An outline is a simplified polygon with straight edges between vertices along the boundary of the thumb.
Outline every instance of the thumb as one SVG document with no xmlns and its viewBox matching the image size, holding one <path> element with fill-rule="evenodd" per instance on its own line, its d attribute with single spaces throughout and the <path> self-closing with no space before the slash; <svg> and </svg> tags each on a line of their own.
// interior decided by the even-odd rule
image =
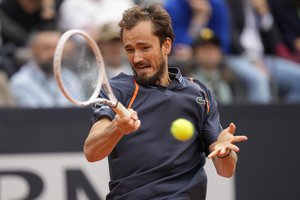
<svg viewBox="0 0 300 200">
<path fill-rule="evenodd" d="M 236 127 L 234 123 L 230 123 L 229 128 L 228 126 L 228 131 L 232 134 L 234 134 L 236 129 Z"/>
</svg>

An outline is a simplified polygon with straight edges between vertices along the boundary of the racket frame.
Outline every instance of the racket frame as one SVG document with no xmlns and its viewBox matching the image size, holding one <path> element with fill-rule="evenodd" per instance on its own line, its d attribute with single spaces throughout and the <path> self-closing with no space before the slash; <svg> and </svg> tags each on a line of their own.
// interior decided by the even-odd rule
<svg viewBox="0 0 300 200">
<path fill-rule="evenodd" d="M 72 29 L 65 32 L 61 37 L 56 47 L 54 55 L 53 64 L 54 75 L 58 86 L 65 97 L 72 103 L 76 105 L 84 107 L 89 105 L 94 104 L 98 105 L 103 104 L 110 106 L 115 112 L 121 116 L 128 116 L 129 114 L 128 110 L 116 99 L 113 93 L 106 75 L 105 68 L 102 55 L 99 49 L 97 44 L 91 36 L 84 31 L 75 29 Z M 96 62 L 98 67 L 98 79 L 96 87 L 92 95 L 88 100 L 84 101 L 79 101 L 71 97 L 71 96 L 66 88 L 63 83 L 61 75 L 61 64 L 63 52 L 68 40 L 75 34 L 79 34 L 84 37 L 89 46 L 94 53 Z M 110 100 L 103 98 L 98 97 L 101 87 Z"/>
</svg>

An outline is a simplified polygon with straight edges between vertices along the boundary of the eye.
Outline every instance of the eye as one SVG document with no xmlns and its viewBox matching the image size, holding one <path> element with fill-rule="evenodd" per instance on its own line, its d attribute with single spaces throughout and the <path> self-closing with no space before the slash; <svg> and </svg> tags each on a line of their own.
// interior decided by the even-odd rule
<svg viewBox="0 0 300 200">
<path fill-rule="evenodd" d="M 143 46 L 141 50 L 143 51 L 147 51 L 150 50 L 150 46 L 144 46 L 144 48 Z"/>
<path fill-rule="evenodd" d="M 134 49 L 128 48 L 126 49 L 125 49 L 128 54 L 131 53 L 135 52 L 134 51 Z"/>
</svg>

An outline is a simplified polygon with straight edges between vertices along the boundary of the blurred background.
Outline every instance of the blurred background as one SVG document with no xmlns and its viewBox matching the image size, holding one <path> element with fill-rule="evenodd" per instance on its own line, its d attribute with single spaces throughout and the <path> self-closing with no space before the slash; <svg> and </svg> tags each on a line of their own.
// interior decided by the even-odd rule
<svg viewBox="0 0 300 200">
<path fill-rule="evenodd" d="M 268 199 L 277 200 L 296 200 L 300 199 L 297 189 L 300 184 L 298 145 L 300 135 L 300 0 L 69 0 L 0 0 L 0 200 L 20 199 L 63 199 L 103 199 L 108 190 L 107 186 L 109 178 L 106 160 L 95 164 L 87 163 L 82 154 L 82 145 L 90 126 L 91 110 L 75 108 L 64 98 L 56 85 L 52 70 L 52 63 L 55 47 L 62 33 L 70 29 L 80 29 L 89 33 L 96 41 L 102 53 L 109 79 L 122 72 L 132 74 L 120 39 L 118 23 L 124 10 L 136 4 L 142 5 L 159 4 L 165 8 L 171 16 L 175 35 L 172 52 L 169 58 L 170 67 L 179 67 L 184 76 L 196 78 L 208 86 L 219 105 L 222 126 L 226 126 L 232 121 L 236 123 L 239 134 L 246 134 L 250 140 L 240 145 L 241 149 L 237 172 L 234 178 L 226 179 L 217 177 L 210 163 L 206 166 L 209 176 L 208 200 L 224 199 L 229 200 Z"/>
</svg>

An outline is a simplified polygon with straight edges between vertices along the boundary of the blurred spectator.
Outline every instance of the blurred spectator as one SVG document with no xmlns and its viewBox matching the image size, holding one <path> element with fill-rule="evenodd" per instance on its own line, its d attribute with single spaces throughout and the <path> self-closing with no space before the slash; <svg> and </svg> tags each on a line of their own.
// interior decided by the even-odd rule
<svg viewBox="0 0 300 200">
<path fill-rule="evenodd" d="M 2 39 L 2 35 L 0 34 L 0 46 L 1 48 L 3 43 Z M 2 24 L 0 19 L 0 32 L 1 34 L 2 32 Z M 0 0 L 0 4 L 1 2 L 1 0 Z"/>
<path fill-rule="evenodd" d="M 12 98 L 8 84 L 8 79 L 6 73 L 0 70 L 0 107 L 14 106 L 12 105 L 14 105 L 13 98 Z"/>
<path fill-rule="evenodd" d="M 0 5 L 0 13 L 2 25 L 2 36 L 4 44 L 11 43 L 21 46 L 26 44 L 26 40 L 30 33 L 36 26 L 40 26 L 45 23 L 56 23 L 56 10 L 59 6 L 62 0 L 4 0 Z"/>
<path fill-rule="evenodd" d="M 194 77 L 202 82 L 207 85 L 210 90 L 214 96 L 217 102 L 221 104 L 227 104 L 232 103 L 233 99 L 233 94 L 229 84 L 227 82 L 225 76 L 228 72 L 225 65 L 225 62 L 219 40 L 210 29 L 203 29 L 197 38 L 193 41 L 192 45 L 193 49 L 193 59 L 195 63 L 192 69 L 192 77 Z"/>
<path fill-rule="evenodd" d="M 212 29 L 218 38 L 220 38 L 222 49 L 224 52 L 228 52 L 230 41 L 229 43 L 230 35 L 229 15 L 228 11 L 227 6 L 224 0 L 165 0 L 164 3 L 165 8 L 171 16 L 173 26 L 176 38 L 175 38 L 173 50 L 176 56 L 180 59 L 180 55 L 184 56 L 185 59 L 191 56 L 191 52 L 190 45 L 196 35 L 198 35 L 201 29 L 205 27 Z"/>
<path fill-rule="evenodd" d="M 272 13 L 277 24 L 278 25 L 283 37 L 283 41 L 285 42 L 285 46 L 282 45 L 278 47 L 278 51 L 281 56 L 295 61 L 300 63 L 300 7 L 300 0 L 269 0 L 270 5 Z"/>
<path fill-rule="evenodd" d="M 161 4 L 162 5 L 164 1 L 165 0 L 134 0 L 134 3 L 138 5 L 144 5 L 157 4 Z"/>
<path fill-rule="evenodd" d="M 108 76 L 109 80 L 110 79 L 115 76 L 122 72 L 126 73 L 127 74 L 132 74 L 131 68 L 126 56 L 125 53 L 120 36 L 120 29 L 117 22 L 112 21 L 114 22 L 109 22 L 103 25 L 100 29 L 99 38 L 98 36 L 97 42 L 99 46 L 104 60 L 106 72 Z"/>
<path fill-rule="evenodd" d="M 87 31 L 90 34 L 95 37 L 95 35 L 99 29 L 102 25 L 109 21 L 117 21 L 121 20 L 122 14 L 124 10 L 132 6 L 133 2 L 130 0 L 64 0 L 59 11 L 60 18 L 59 23 L 61 30 L 75 29 L 79 29 Z"/>
<path fill-rule="evenodd" d="M 228 57 L 228 65 L 245 85 L 247 90 L 247 100 L 256 103 L 270 103 L 272 100 L 272 90 L 270 85 L 270 81 L 275 89 L 275 95 L 277 95 L 277 90 L 284 93 L 285 100 L 290 101 L 300 101 L 300 67 L 295 63 L 285 59 L 279 58 L 278 56 L 274 55 L 276 44 L 280 43 L 278 35 L 278 31 L 275 26 L 273 18 L 269 10 L 267 0 L 226 0 L 230 9 L 232 29 L 232 50 L 233 56 Z M 265 54 L 271 54 L 268 56 Z"/>
<path fill-rule="evenodd" d="M 14 53 L 16 49 L 15 49 L 13 45 L 5 45 L 0 48 L 0 70 L 1 70 L 6 73 L 9 78 L 17 71 L 16 62 L 14 59 Z"/>
<path fill-rule="evenodd" d="M 32 57 L 26 64 L 22 66 L 20 70 L 16 73 L 13 76 L 10 80 L 10 87 L 16 103 L 16 106 L 21 107 L 31 107 L 35 108 L 48 107 L 56 107 L 67 106 L 70 104 L 62 94 L 58 88 L 53 75 L 52 64 L 55 48 L 58 41 L 61 35 L 61 33 L 55 30 L 41 30 L 33 33 L 30 38 L 29 45 Z"/>
<path fill-rule="evenodd" d="M 37 26 L 48 24 L 56 24 L 56 12 L 62 0 L 3 0 L 0 4 L 1 33 L 3 49 L 2 47 L 0 51 L 0 62 L 3 67 L 2 67 L 8 74 L 10 76 L 19 69 L 20 65 L 24 64 L 28 58 L 28 54 L 24 46 L 26 46 L 26 42 L 29 35 L 33 30 Z"/>
</svg>

